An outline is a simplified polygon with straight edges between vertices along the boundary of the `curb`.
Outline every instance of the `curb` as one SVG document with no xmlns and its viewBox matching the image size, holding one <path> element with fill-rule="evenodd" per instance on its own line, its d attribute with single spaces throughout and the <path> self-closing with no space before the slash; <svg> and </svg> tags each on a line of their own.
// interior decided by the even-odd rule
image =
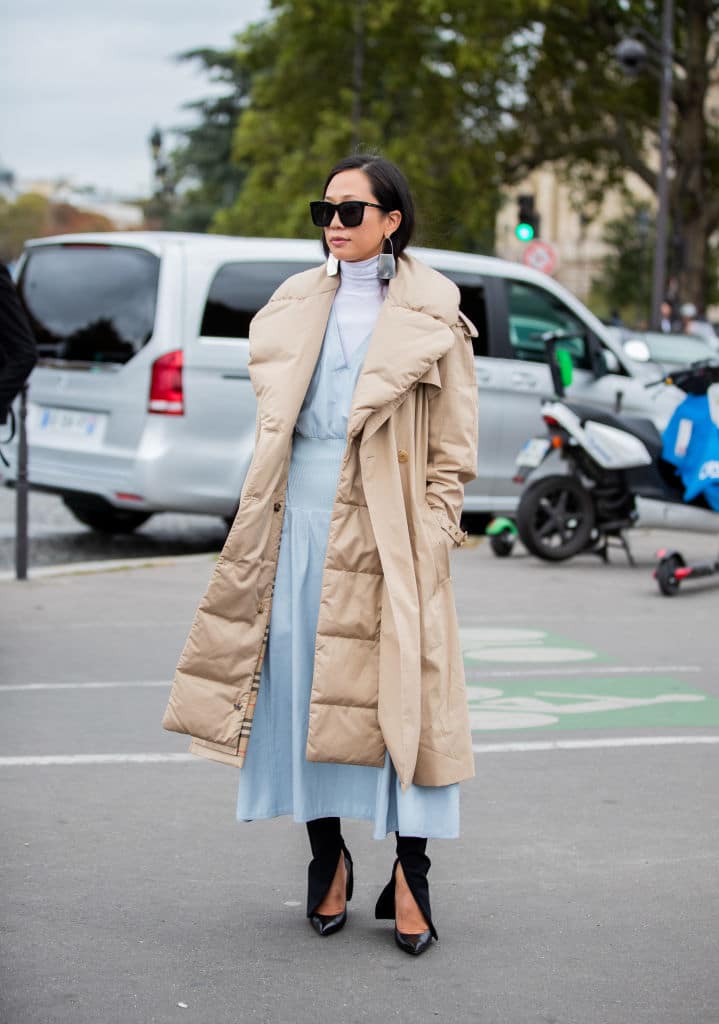
<svg viewBox="0 0 719 1024">
<path fill-rule="evenodd" d="M 218 557 L 218 553 L 209 552 L 199 554 L 168 556 L 149 558 L 125 559 L 69 563 L 28 569 L 28 581 L 39 579 L 75 575 L 86 575 L 98 573 L 155 568 L 181 563 L 211 561 Z M 26 582 L 17 580 L 14 571 L 2 571 L 0 575 L 0 583 L 11 582 Z"/>
</svg>

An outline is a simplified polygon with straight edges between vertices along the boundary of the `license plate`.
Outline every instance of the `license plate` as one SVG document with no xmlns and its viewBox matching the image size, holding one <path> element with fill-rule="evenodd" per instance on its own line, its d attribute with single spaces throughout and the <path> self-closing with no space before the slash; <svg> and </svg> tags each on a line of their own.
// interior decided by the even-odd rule
<svg viewBox="0 0 719 1024">
<path fill-rule="evenodd" d="M 108 414 L 42 406 L 30 404 L 28 412 L 28 438 L 30 443 L 42 446 L 68 447 L 86 450 L 100 447 L 104 437 Z"/>
<path fill-rule="evenodd" d="M 550 447 L 550 441 L 545 438 L 532 438 L 527 441 L 519 452 L 515 460 L 517 465 L 529 468 L 535 468 L 540 465 Z"/>
</svg>

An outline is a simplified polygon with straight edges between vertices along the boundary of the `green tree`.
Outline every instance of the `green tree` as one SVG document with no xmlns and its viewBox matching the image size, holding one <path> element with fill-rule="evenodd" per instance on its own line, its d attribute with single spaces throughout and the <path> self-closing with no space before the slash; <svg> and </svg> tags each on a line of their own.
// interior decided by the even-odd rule
<svg viewBox="0 0 719 1024">
<path fill-rule="evenodd" d="M 600 273 L 592 284 L 591 306 L 604 317 L 615 311 L 619 312 L 624 322 L 636 327 L 646 320 L 651 298 L 652 282 L 653 250 L 655 238 L 655 224 L 652 210 L 647 203 L 632 203 L 628 199 L 624 216 L 606 224 L 603 238 L 608 250 Z"/>
<path fill-rule="evenodd" d="M 47 234 L 50 221 L 50 205 L 47 199 L 39 194 L 27 193 L 11 202 L 0 197 L 0 260 L 6 263 L 13 261 L 19 256 L 27 239 Z"/>
<path fill-rule="evenodd" d="M 27 239 L 59 234 L 77 232 L 108 231 L 114 230 L 115 226 L 108 218 L 96 213 L 81 210 L 65 202 L 53 202 L 41 195 L 27 192 L 11 202 L 0 198 L 0 259 L 4 262 L 11 262 L 19 257 Z"/>
<path fill-rule="evenodd" d="M 477 4 L 469 0 L 378 0 L 339 4 L 332 0 L 274 0 L 274 18 L 237 38 L 236 58 L 250 80 L 249 102 L 240 114 L 234 139 L 233 159 L 246 176 L 234 204 L 214 216 L 213 229 L 223 232 L 266 235 L 317 236 L 308 218 L 307 201 L 316 196 L 327 169 L 341 156 L 355 149 L 380 151 L 404 168 L 419 204 L 418 243 L 491 252 L 501 173 L 495 150 L 504 101 L 497 83 L 517 74 L 502 44 L 515 20 L 514 1 Z"/>
<path fill-rule="evenodd" d="M 512 49 L 524 63 L 524 88 L 513 92 L 504 140 L 508 180 L 518 180 L 533 168 L 551 161 L 561 166 L 584 203 L 599 202 L 606 188 L 622 183 L 628 170 L 656 191 L 659 94 L 658 57 L 662 0 L 582 0 L 546 5 L 529 1 L 524 8 L 524 29 L 513 36 Z M 711 240 L 719 225 L 719 122 L 707 101 L 719 57 L 719 4 L 714 0 L 677 0 L 672 122 L 672 176 L 670 188 L 670 207 L 674 233 L 680 240 L 671 271 L 678 279 L 680 297 L 704 309 L 710 284 Z M 643 73 L 629 79 L 618 65 L 614 52 L 618 41 L 632 35 L 646 43 L 650 62 Z"/>
<path fill-rule="evenodd" d="M 196 63 L 212 82 L 227 87 L 222 94 L 198 100 L 184 106 L 195 114 L 195 123 L 189 127 L 173 129 L 180 141 L 170 156 L 171 177 L 176 184 L 176 193 L 169 213 L 164 216 L 164 225 L 175 230 L 203 231 L 208 230 L 216 211 L 233 203 L 243 183 L 245 175 L 243 168 L 232 160 L 233 138 L 240 115 L 247 105 L 250 86 L 250 77 L 235 48 L 226 51 L 213 48 L 197 48 L 180 55 L 179 60 Z"/>
</svg>

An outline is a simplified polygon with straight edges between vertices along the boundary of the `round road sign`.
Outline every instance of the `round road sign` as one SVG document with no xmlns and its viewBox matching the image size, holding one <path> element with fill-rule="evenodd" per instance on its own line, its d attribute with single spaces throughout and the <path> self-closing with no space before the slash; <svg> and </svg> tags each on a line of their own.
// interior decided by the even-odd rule
<svg viewBox="0 0 719 1024">
<path fill-rule="evenodd" d="M 535 240 L 528 244 L 525 249 L 522 258 L 523 264 L 547 274 L 551 274 L 556 270 L 558 262 L 558 255 L 556 250 L 553 246 L 546 242 Z"/>
</svg>

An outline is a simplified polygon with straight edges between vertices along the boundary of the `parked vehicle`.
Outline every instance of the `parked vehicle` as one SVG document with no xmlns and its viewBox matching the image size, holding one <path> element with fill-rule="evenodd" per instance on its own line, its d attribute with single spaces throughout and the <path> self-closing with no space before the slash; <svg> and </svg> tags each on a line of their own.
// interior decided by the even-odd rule
<svg viewBox="0 0 719 1024">
<path fill-rule="evenodd" d="M 664 371 L 668 372 L 695 362 L 716 358 L 719 353 L 719 339 L 715 336 L 713 342 L 703 337 L 678 333 L 668 333 L 647 331 L 643 332 L 631 331 L 624 328 L 609 327 L 610 333 L 622 345 L 625 355 L 635 362 L 643 364 L 652 363 L 647 368 L 648 374 Z"/>
<path fill-rule="evenodd" d="M 709 455 L 691 467 L 699 482 L 690 490 L 687 485 L 685 450 L 693 433 L 683 403 L 677 408 L 664 440 L 654 422 L 647 418 L 609 413 L 596 407 L 569 401 L 564 396 L 565 383 L 572 370 L 558 334 L 548 335 L 546 341 L 553 354 L 557 399 L 543 403 L 542 414 L 547 434 L 529 439 L 517 457 L 517 478 L 525 482 L 515 521 L 521 540 L 530 553 L 550 561 L 561 561 L 586 551 L 598 551 L 606 557 L 609 543 L 616 539 L 632 559 L 623 533 L 636 525 L 718 532 L 719 496 L 708 490 L 719 486 L 712 474 L 719 480 L 719 460 Z M 705 362 L 677 371 L 671 379 L 690 396 L 705 395 L 709 386 L 719 381 L 719 362 Z M 706 437 L 719 448 L 719 431 L 711 424 L 717 438 Z M 676 441 L 666 440 L 678 432 Z"/>
<path fill-rule="evenodd" d="M 57 493 L 81 521 L 101 531 L 131 531 L 159 511 L 199 512 L 230 518 L 234 513 L 255 440 L 255 403 L 247 368 L 249 321 L 284 278 L 323 260 L 319 242 L 148 232 L 69 235 L 29 242 L 18 266 L 19 290 L 38 337 L 42 359 L 31 377 L 29 426 L 31 486 Z M 455 252 L 415 249 L 414 254 L 458 283 L 463 311 L 479 329 L 474 344 L 480 401 L 479 477 L 467 487 L 465 509 L 470 516 L 515 512 L 521 489 L 511 480 L 514 455 L 538 421 L 541 400 L 553 392 L 541 336 L 543 331 L 562 330 L 573 353 L 575 371 L 571 397 L 609 410 L 620 404 L 629 412 L 667 419 L 678 399 L 669 388 L 649 399 L 639 372 L 587 308 L 551 278 L 516 263 Z M 12 448 L 6 483 L 14 480 L 15 454 Z"/>
</svg>

